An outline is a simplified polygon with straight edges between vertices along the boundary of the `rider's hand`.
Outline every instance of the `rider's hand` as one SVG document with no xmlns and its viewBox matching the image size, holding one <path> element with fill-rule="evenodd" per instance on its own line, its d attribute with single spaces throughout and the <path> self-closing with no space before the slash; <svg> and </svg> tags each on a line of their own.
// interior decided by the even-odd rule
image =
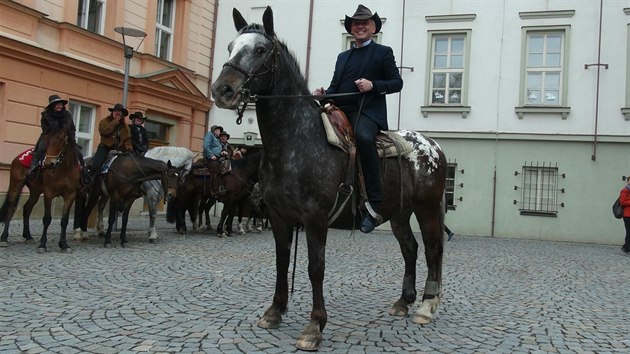
<svg viewBox="0 0 630 354">
<path fill-rule="evenodd" d="M 317 96 L 321 96 L 326 94 L 325 89 L 322 87 L 315 89 L 313 93 L 313 95 Z"/>
</svg>

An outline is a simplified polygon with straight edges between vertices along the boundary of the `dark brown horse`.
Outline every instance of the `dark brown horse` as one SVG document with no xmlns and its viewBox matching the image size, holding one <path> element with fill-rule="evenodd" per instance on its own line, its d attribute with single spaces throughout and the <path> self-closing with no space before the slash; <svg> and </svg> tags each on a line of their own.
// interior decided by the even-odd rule
<svg viewBox="0 0 630 354">
<path fill-rule="evenodd" d="M 164 162 L 131 154 L 123 154 L 117 156 L 110 165 L 106 174 L 98 177 L 89 192 L 89 196 L 84 206 L 84 213 L 80 216 L 82 220 L 81 227 L 86 225 L 89 214 L 97 203 L 103 204 L 104 199 L 109 199 L 109 206 L 108 227 L 105 236 L 104 247 L 111 248 L 111 233 L 118 211 L 122 212 L 122 222 L 120 230 L 120 238 L 121 246 L 125 247 L 128 242 L 126 235 L 126 230 L 130 209 L 134 201 L 143 195 L 142 188 L 142 182 L 152 180 L 160 180 L 166 201 L 176 196 L 179 179 L 180 170 L 169 162 Z"/>
<path fill-rule="evenodd" d="M 0 210 L 0 222 L 5 221 L 5 227 L 0 240 L 0 246 L 7 246 L 9 224 L 17 207 L 21 190 L 25 184 L 29 190 L 29 198 L 23 208 L 23 236 L 26 241 L 32 240 L 29 227 L 30 215 L 34 206 L 39 201 L 39 197 L 43 192 L 45 207 L 43 222 L 43 230 L 37 252 L 45 252 L 47 245 L 47 231 L 52 219 L 51 212 L 52 199 L 60 195 L 63 199 L 63 203 L 61 223 L 61 232 L 58 243 L 62 252 L 70 249 L 67 243 L 66 234 L 70 210 L 75 200 L 79 186 L 80 170 L 77 160 L 75 142 L 69 141 L 66 129 L 59 129 L 49 133 L 45 138 L 46 146 L 46 153 L 43 167 L 37 171 L 35 177 L 31 179 L 25 178 L 27 169 L 17 157 L 12 161 L 10 173 L 10 184 L 6 199 Z"/>
<path fill-rule="evenodd" d="M 231 54 L 211 89 L 216 105 L 221 108 L 236 109 L 248 102 L 255 100 L 259 129 L 264 146 L 264 154 L 260 174 L 263 199 L 268 209 L 275 241 L 277 278 L 272 303 L 257 324 L 264 328 L 278 328 L 287 309 L 288 299 L 288 271 L 294 225 L 304 225 L 308 247 L 308 272 L 312 287 L 313 304 L 309 322 L 297 340 L 296 347 L 305 350 L 318 350 L 322 341 L 322 333 L 327 321 L 323 287 L 325 264 L 325 250 L 330 209 L 334 206 L 339 184 L 345 180 L 348 167 L 348 157 L 346 153 L 328 143 L 318 107 L 313 99 L 295 58 L 274 33 L 272 9 L 268 7 L 263 15 L 263 25 L 249 25 L 235 8 L 233 13 L 235 26 L 239 33 L 229 47 Z M 381 208 L 384 218 L 389 221 L 394 235 L 399 243 L 405 264 L 401 296 L 392 306 L 389 313 L 404 317 L 416 299 L 416 266 L 418 246 L 410 225 L 410 218 L 414 213 L 421 230 L 427 267 L 427 276 L 420 306 L 412 318 L 414 323 L 430 323 L 439 303 L 442 286 L 443 223 L 444 213 L 443 202 L 446 174 L 446 159 L 440 147 L 432 140 L 416 132 L 403 130 L 392 133 L 404 138 L 412 150 L 398 158 L 387 158 L 382 161 L 383 201 Z M 348 207 L 331 227 L 352 228 L 356 217 Z"/>
</svg>

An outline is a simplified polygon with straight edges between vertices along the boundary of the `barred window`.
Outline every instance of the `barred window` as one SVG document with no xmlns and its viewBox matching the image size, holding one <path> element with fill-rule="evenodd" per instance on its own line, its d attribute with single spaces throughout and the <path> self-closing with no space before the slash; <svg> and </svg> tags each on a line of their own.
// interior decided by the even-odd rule
<svg viewBox="0 0 630 354">
<path fill-rule="evenodd" d="M 523 166 L 522 171 L 522 182 L 521 186 L 522 194 L 520 210 L 522 214 L 547 215 L 557 215 L 558 205 L 558 170 L 557 166 L 533 165 Z"/>
<path fill-rule="evenodd" d="M 446 208 L 449 210 L 455 210 L 456 207 L 454 203 L 455 199 L 455 180 L 457 165 L 457 163 L 450 163 L 450 161 L 447 165 L 447 172 L 446 181 L 445 198 Z"/>
</svg>

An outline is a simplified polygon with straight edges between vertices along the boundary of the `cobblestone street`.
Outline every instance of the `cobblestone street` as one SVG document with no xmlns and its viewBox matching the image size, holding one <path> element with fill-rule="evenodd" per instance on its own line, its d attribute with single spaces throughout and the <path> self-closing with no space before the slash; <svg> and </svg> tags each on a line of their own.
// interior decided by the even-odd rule
<svg viewBox="0 0 630 354">
<path fill-rule="evenodd" d="M 103 240 L 92 234 L 90 240 L 79 243 L 70 241 L 73 253 L 59 253 L 57 245 L 59 221 L 53 220 L 48 253 L 37 254 L 36 245 L 22 243 L 20 221 L 12 223 L 9 247 L 0 249 L 0 353 L 131 353 L 140 352 L 215 353 L 275 353 L 296 352 L 294 342 L 308 321 L 311 305 L 311 287 L 308 279 L 304 233 L 300 233 L 294 294 L 289 298 L 289 308 L 279 329 L 269 330 L 258 328 L 256 322 L 271 302 L 275 280 L 275 259 L 273 238 L 270 231 L 240 235 L 223 239 L 208 231 L 184 236 L 176 234 L 161 215 L 158 225 L 159 243 L 149 243 L 146 234 L 148 218 L 141 217 L 130 219 L 130 247 L 120 249 L 117 231 L 113 236 L 114 249 L 103 249 Z M 377 231 L 369 235 L 331 230 L 328 241 L 325 295 L 329 321 L 325 329 L 321 352 L 374 353 L 378 352 L 505 353 L 516 352 L 601 353 L 630 351 L 630 258 L 622 254 L 619 246 L 480 238 L 457 235 L 445 245 L 443 277 L 443 298 L 434 322 L 425 326 L 413 324 L 409 317 L 401 318 L 387 315 L 388 308 L 400 295 L 403 270 L 402 257 L 395 240 L 389 232 Z M 427 270 L 420 241 L 417 289 L 421 292 Z M 41 221 L 32 221 L 34 237 L 39 235 Z"/>
</svg>

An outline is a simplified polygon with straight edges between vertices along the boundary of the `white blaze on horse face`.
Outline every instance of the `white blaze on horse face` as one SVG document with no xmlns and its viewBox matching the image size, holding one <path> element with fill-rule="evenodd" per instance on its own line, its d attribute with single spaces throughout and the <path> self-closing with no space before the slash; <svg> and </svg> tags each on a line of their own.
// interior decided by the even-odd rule
<svg viewBox="0 0 630 354">
<path fill-rule="evenodd" d="M 427 157 L 427 162 L 426 166 L 427 170 L 426 173 L 430 174 L 438 167 L 439 157 L 438 150 L 441 150 L 438 144 L 434 142 L 433 144 L 418 132 L 406 130 L 395 131 L 413 145 L 413 150 L 404 156 L 413 163 L 416 170 L 419 171 L 424 164 L 420 159 L 423 155 Z"/>
<path fill-rule="evenodd" d="M 236 55 L 238 53 L 248 48 L 253 49 L 255 45 L 257 38 L 262 37 L 258 34 L 252 33 L 246 33 L 237 37 L 232 43 L 232 47 L 228 61 L 231 61 Z"/>
</svg>

